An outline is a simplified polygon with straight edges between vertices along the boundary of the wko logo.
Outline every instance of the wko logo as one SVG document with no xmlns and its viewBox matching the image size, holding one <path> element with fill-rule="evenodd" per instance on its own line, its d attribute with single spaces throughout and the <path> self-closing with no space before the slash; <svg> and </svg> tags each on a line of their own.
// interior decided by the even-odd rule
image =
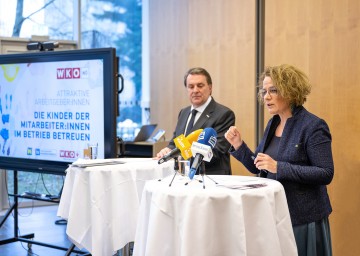
<svg viewBox="0 0 360 256">
<path fill-rule="evenodd" d="M 86 68 L 57 68 L 57 79 L 74 79 L 87 78 L 88 76 L 88 69 Z"/>
<path fill-rule="evenodd" d="M 67 158 L 75 158 L 75 152 L 73 151 L 60 150 L 60 157 Z"/>
</svg>

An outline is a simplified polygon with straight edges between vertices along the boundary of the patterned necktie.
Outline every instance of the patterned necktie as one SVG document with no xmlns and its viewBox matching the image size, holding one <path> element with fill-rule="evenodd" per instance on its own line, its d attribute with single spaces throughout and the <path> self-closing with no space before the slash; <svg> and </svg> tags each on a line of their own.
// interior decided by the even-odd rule
<svg viewBox="0 0 360 256">
<path fill-rule="evenodd" d="M 198 111 L 195 109 L 193 109 L 191 113 L 191 118 L 188 124 L 185 134 L 186 137 L 190 132 L 193 127 L 196 114 Z"/>
</svg>

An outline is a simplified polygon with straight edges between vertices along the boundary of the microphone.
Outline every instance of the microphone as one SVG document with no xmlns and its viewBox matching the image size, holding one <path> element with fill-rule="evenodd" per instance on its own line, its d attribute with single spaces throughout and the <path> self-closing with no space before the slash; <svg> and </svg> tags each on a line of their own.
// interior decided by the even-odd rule
<svg viewBox="0 0 360 256">
<path fill-rule="evenodd" d="M 189 172 L 189 178 L 192 180 L 203 160 L 207 161 L 208 163 L 212 159 L 213 155 L 212 149 L 215 147 L 217 140 L 217 135 L 216 131 L 212 128 L 205 128 L 201 134 L 199 135 L 198 140 L 197 142 L 193 142 L 191 149 L 192 154 L 196 156 L 195 157 Z"/>
<path fill-rule="evenodd" d="M 191 147 L 191 143 L 192 143 L 197 140 L 198 140 L 199 135 L 203 130 L 204 129 L 199 129 L 191 133 L 186 137 L 182 134 L 175 138 L 174 141 L 176 148 L 175 148 L 167 154 L 160 159 L 159 158 L 158 164 L 161 164 L 167 161 L 180 155 L 186 160 L 191 157 L 192 157 Z"/>
</svg>

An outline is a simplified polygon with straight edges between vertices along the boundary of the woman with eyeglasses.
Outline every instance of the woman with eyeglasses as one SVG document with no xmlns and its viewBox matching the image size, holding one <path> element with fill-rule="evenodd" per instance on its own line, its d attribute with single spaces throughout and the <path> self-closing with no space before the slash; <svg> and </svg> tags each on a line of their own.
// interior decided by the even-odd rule
<svg viewBox="0 0 360 256">
<path fill-rule="evenodd" d="M 252 173 L 267 178 L 279 181 L 284 186 L 299 256 L 327 256 L 332 255 L 330 228 L 328 218 L 332 210 L 326 186 L 333 180 L 334 168 L 331 145 L 331 135 L 327 123 L 322 119 L 307 111 L 303 106 L 311 90 L 311 86 L 308 77 L 298 68 L 286 64 L 266 68 L 259 78 L 259 91 L 258 100 L 265 105 L 272 117 L 269 121 L 264 132 L 264 136 L 254 153 L 249 148 L 243 140 L 239 131 L 234 125 L 224 135 L 231 145 L 230 153 L 238 160 Z"/>
</svg>

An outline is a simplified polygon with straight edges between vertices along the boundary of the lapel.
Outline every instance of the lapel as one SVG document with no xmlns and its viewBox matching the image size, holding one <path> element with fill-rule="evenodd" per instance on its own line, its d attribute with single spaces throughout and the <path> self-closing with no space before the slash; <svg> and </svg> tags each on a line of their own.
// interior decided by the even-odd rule
<svg viewBox="0 0 360 256">
<path fill-rule="evenodd" d="M 295 108 L 292 111 L 293 115 L 286 122 L 283 133 L 281 137 L 279 146 L 278 151 L 278 157 L 280 157 L 285 151 L 286 153 L 286 149 L 290 136 L 293 136 L 294 132 L 293 132 L 296 121 L 298 119 L 298 115 L 304 107 L 300 106 Z M 280 117 L 276 114 L 272 119 L 270 125 L 269 130 L 264 133 L 265 143 L 262 144 L 259 149 L 259 152 L 264 152 L 264 149 L 267 148 L 272 138 L 275 134 L 276 129 L 280 122 Z"/>
<path fill-rule="evenodd" d="M 276 115 L 271 119 L 269 128 L 264 134 L 265 141 L 260 147 L 258 152 L 264 153 L 265 148 L 267 148 L 269 144 L 275 133 L 276 129 L 280 122 L 280 117 L 277 115 Z"/>
<path fill-rule="evenodd" d="M 180 132 L 179 136 L 182 132 L 183 134 L 185 133 L 185 129 L 189 115 L 191 114 L 191 106 L 187 107 L 183 110 L 184 115 L 183 113 L 182 115 L 181 113 L 180 118 L 178 122 L 181 126 L 178 128 L 180 128 L 179 132 Z"/>
<path fill-rule="evenodd" d="M 282 157 L 282 155 L 287 153 L 287 151 L 291 146 L 290 144 L 289 146 L 289 141 L 295 137 L 298 137 L 299 135 L 297 131 L 299 127 L 295 124 L 299 123 L 296 121 L 299 120 L 300 114 L 304 108 L 303 106 L 298 106 L 300 107 L 295 107 L 292 111 L 292 117 L 288 118 L 281 138 L 278 150 L 278 157 Z"/>
<path fill-rule="evenodd" d="M 212 116 L 214 114 L 215 106 L 216 108 L 216 103 L 214 99 L 212 98 L 211 102 L 209 104 L 205 109 L 195 124 L 192 129 L 192 131 L 194 131 L 201 128 L 206 128 L 206 126 L 205 126 L 207 122 Z"/>
</svg>

